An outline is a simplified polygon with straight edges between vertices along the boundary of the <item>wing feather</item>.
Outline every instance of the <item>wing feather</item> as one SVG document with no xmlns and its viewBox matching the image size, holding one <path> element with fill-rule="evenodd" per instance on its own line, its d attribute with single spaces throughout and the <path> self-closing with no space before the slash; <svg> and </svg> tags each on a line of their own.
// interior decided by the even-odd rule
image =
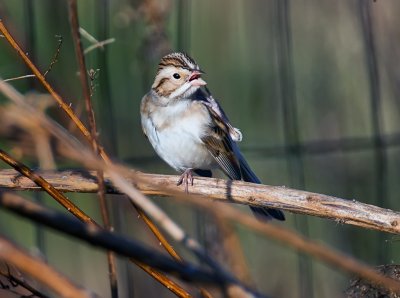
<svg viewBox="0 0 400 298">
<path fill-rule="evenodd" d="M 211 115 L 213 120 L 210 127 L 210 131 L 201 139 L 206 145 L 208 149 L 211 154 L 215 159 L 221 168 L 228 177 L 234 180 L 240 180 L 242 177 L 240 168 L 240 164 L 235 153 L 235 148 L 236 144 L 234 144 L 230 136 L 227 128 L 225 124 L 213 111 L 214 110 L 209 109 Z"/>
</svg>

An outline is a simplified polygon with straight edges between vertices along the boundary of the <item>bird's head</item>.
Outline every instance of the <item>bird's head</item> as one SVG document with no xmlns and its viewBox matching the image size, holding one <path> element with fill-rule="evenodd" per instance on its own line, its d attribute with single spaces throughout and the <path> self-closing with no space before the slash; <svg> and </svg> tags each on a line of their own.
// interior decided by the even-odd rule
<svg viewBox="0 0 400 298">
<path fill-rule="evenodd" d="M 152 88 L 159 96 L 168 98 L 169 99 L 179 99 L 186 98 L 193 94 L 199 87 L 206 85 L 206 82 L 200 77 L 204 72 L 199 67 L 195 61 L 185 53 L 176 52 L 167 55 L 162 58 L 159 64 L 157 73 Z"/>
</svg>

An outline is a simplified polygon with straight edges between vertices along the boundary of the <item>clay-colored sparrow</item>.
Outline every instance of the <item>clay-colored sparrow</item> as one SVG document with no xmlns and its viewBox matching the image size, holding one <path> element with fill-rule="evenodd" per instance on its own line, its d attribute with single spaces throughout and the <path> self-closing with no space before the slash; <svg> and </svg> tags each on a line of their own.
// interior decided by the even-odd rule
<svg viewBox="0 0 400 298">
<path fill-rule="evenodd" d="M 211 177 L 211 170 L 219 168 L 231 179 L 257 183 L 262 183 L 252 171 L 242 155 L 236 143 L 242 136 L 239 130 L 233 127 L 220 106 L 205 87 L 206 83 L 201 77 L 203 72 L 194 60 L 185 53 L 172 53 L 162 58 L 153 84 L 150 92 L 143 97 L 141 105 L 141 121 L 143 130 L 158 155 L 167 163 L 182 175 L 177 185 L 184 183 L 187 192 L 189 183 L 193 184 L 192 171 L 199 175 Z M 284 220 L 284 215 L 280 210 L 274 209 L 250 207 L 257 217 Z"/>
</svg>

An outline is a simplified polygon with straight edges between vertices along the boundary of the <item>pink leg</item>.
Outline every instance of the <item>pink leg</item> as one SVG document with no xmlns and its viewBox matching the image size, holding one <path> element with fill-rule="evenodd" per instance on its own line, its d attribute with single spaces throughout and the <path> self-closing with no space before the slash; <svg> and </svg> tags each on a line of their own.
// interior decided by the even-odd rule
<svg viewBox="0 0 400 298">
<path fill-rule="evenodd" d="M 178 186 L 182 184 L 182 182 L 185 186 L 185 192 L 188 193 L 188 188 L 189 182 L 193 187 L 193 177 L 192 170 L 191 168 L 187 168 L 183 173 L 177 183 Z"/>
</svg>

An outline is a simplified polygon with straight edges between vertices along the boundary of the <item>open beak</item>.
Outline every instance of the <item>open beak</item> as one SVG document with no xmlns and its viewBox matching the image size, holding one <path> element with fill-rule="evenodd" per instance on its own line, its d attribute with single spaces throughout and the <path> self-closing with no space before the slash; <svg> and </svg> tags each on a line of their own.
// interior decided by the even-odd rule
<svg viewBox="0 0 400 298">
<path fill-rule="evenodd" d="M 189 81 L 192 86 L 203 86 L 207 84 L 201 77 L 201 74 L 205 72 L 201 71 L 196 70 L 192 72 L 189 78 Z"/>
</svg>

